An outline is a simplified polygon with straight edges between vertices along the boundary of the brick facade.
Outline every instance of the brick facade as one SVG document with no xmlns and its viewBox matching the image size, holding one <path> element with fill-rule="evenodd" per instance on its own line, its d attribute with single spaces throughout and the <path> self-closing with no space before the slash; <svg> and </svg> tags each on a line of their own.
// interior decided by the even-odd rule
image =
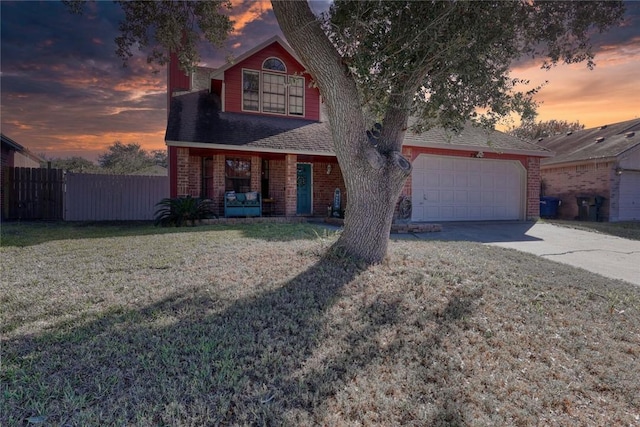
<svg viewBox="0 0 640 427">
<path fill-rule="evenodd" d="M 534 220 L 540 218 L 540 191 L 541 185 L 540 162 L 540 158 L 534 157 L 529 157 L 527 160 L 526 171 L 527 169 L 526 192 L 527 199 L 526 204 L 526 220 Z"/>
<path fill-rule="evenodd" d="M 333 202 L 335 188 L 339 188 L 341 193 L 341 209 L 345 209 L 347 200 L 346 189 L 342 173 L 337 162 L 319 162 L 313 164 L 313 215 L 320 216 L 326 215 L 328 206 L 332 206 Z"/>
<path fill-rule="evenodd" d="M 188 173 L 189 179 L 188 195 L 192 197 L 201 197 L 202 181 L 202 158 L 195 156 L 189 156 L 189 169 Z"/>
<path fill-rule="evenodd" d="M 180 147 L 176 149 L 176 167 L 177 195 L 178 197 L 187 196 L 189 193 L 189 149 Z"/>
<path fill-rule="evenodd" d="M 616 187 L 618 178 L 615 174 L 615 162 L 604 162 L 591 161 L 583 163 L 557 167 L 549 166 L 542 166 L 541 171 L 543 177 L 542 181 L 543 195 L 557 197 L 562 201 L 558 211 L 558 218 L 574 220 L 579 216 L 579 208 L 577 202 L 577 196 L 600 196 L 605 198 L 604 202 L 600 209 L 600 217 L 605 221 L 609 219 L 610 202 L 612 195 L 611 189 Z"/>
</svg>

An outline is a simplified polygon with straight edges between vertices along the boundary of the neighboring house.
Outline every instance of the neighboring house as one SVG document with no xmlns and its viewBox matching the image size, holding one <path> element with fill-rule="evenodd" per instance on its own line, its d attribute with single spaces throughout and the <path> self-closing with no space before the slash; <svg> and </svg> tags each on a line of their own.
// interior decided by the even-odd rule
<svg viewBox="0 0 640 427">
<path fill-rule="evenodd" d="M 174 57 L 169 66 L 168 84 L 169 114 L 165 139 L 169 152 L 170 195 L 211 198 L 219 215 L 224 215 L 224 196 L 226 191 L 244 192 L 258 191 L 273 214 L 281 216 L 310 215 L 326 215 L 328 206 L 334 202 L 334 189 L 341 189 L 341 208 L 345 207 L 347 197 L 343 177 L 335 155 L 329 123 L 323 118 L 320 95 L 294 51 L 280 37 L 273 37 L 219 69 L 199 68 L 188 76 L 179 70 Z M 402 193 L 411 198 L 413 206 L 411 217 L 413 221 L 482 220 L 521 220 L 539 217 L 540 159 L 552 155 L 546 149 L 496 131 L 489 132 L 469 126 L 458 136 L 436 129 L 420 134 L 407 133 L 402 151 L 413 162 L 413 172 Z"/>
<path fill-rule="evenodd" d="M 557 156 L 542 160 L 541 169 L 544 195 L 558 197 L 562 202 L 559 209 L 559 217 L 567 219 L 582 218 L 587 214 L 587 218 L 608 221 L 640 220 L 640 119 L 627 121 L 594 128 L 575 131 L 542 139 L 537 143 L 556 153 Z"/>
<path fill-rule="evenodd" d="M 44 160 L 32 153 L 26 148 L 10 138 L 3 134 L 0 134 L 1 142 L 1 166 L 17 167 L 38 168 Z"/>
</svg>

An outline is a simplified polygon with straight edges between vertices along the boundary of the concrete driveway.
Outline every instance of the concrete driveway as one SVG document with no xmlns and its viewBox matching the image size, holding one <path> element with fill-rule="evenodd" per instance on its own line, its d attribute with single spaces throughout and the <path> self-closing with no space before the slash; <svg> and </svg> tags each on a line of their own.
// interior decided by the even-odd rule
<svg viewBox="0 0 640 427">
<path fill-rule="evenodd" d="M 409 235 L 392 235 L 392 238 L 419 238 L 424 240 L 471 241 L 513 249 L 534 254 L 544 258 L 578 267 L 610 278 L 623 280 L 640 286 L 640 241 L 632 240 L 543 223 L 523 222 L 457 222 L 455 223 L 442 223 L 442 232 L 424 233 Z"/>
</svg>

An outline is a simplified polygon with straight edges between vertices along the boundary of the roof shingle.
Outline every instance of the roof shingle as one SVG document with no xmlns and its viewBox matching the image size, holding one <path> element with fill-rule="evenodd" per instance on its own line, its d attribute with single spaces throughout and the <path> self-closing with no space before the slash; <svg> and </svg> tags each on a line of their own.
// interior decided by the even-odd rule
<svg viewBox="0 0 640 427">
<path fill-rule="evenodd" d="M 333 141 L 328 122 L 319 122 L 295 118 L 244 113 L 220 112 L 220 97 L 203 90 L 176 96 L 172 98 L 165 140 L 169 142 L 174 142 L 223 145 L 244 150 L 289 152 L 334 155 Z M 469 124 L 459 133 L 455 134 L 440 128 L 434 128 L 422 133 L 407 132 L 404 144 L 410 146 L 437 147 L 458 150 L 481 150 L 498 152 L 523 153 L 545 157 L 550 155 L 549 151 L 537 145 L 500 132 L 476 127 Z"/>
<path fill-rule="evenodd" d="M 605 126 L 575 131 L 567 134 L 557 135 L 542 140 L 537 143 L 556 153 L 555 157 L 543 160 L 542 164 L 547 165 L 615 157 L 640 144 L 640 118 Z"/>
</svg>

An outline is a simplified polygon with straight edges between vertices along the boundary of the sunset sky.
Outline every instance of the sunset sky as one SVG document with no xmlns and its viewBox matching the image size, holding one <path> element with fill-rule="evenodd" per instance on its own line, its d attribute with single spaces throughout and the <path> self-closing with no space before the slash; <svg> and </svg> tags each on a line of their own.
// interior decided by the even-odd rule
<svg viewBox="0 0 640 427">
<path fill-rule="evenodd" d="M 114 39 L 118 33 L 118 24 L 123 15 L 118 6 L 109 1 L 89 4 L 82 16 L 70 14 L 61 2 L 11 2 L 2 0 L 1 5 L 1 111 L 1 131 L 36 154 L 45 154 L 48 158 L 80 156 L 93 160 L 115 141 L 140 143 L 146 150 L 163 149 L 166 120 L 166 73 L 164 68 L 147 65 L 144 54 L 136 55 L 124 69 L 121 60 L 116 56 Z M 597 49 L 595 70 L 589 71 L 584 64 L 558 66 L 550 71 L 539 70 L 539 63 L 521 62 L 513 68 L 512 76 L 530 79 L 534 85 L 549 80 L 536 99 L 541 103 L 538 120 L 578 120 L 589 128 L 640 117 L 640 2 L 628 2 L 624 25 L 594 39 Z M 282 35 L 268 2 L 245 2 L 234 0 L 232 14 L 236 26 L 224 49 L 217 51 L 207 44 L 202 45 L 203 66 L 220 67 L 229 54 L 238 55 L 276 34 Z M 313 2 L 314 11 L 324 10 L 329 6 L 329 0 Z"/>
</svg>

